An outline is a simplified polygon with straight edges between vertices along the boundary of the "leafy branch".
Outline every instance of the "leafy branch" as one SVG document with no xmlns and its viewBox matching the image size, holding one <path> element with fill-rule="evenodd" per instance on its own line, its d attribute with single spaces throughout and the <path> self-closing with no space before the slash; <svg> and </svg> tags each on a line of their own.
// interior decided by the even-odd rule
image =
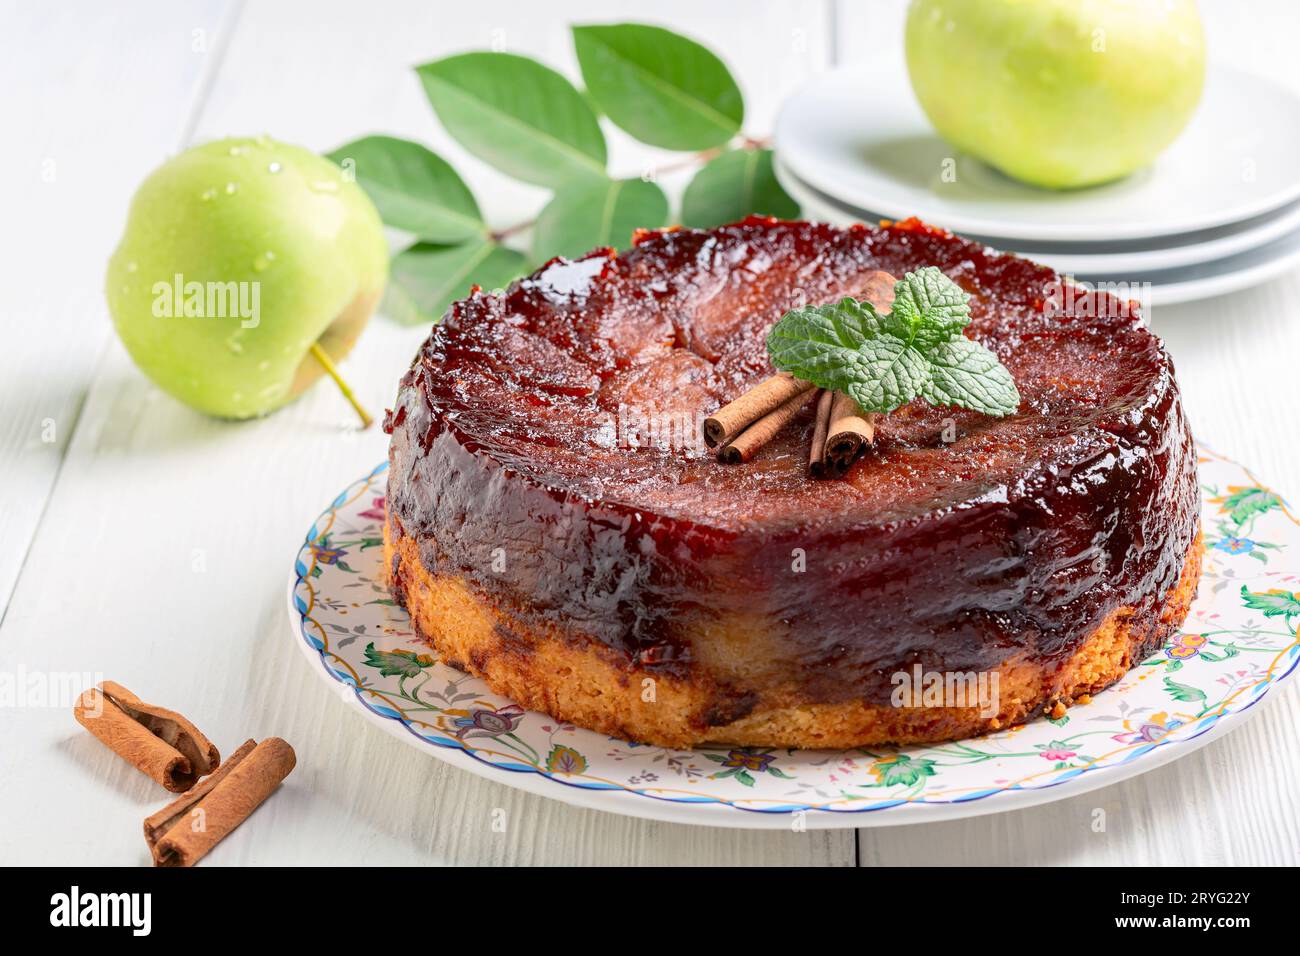
<svg viewBox="0 0 1300 956">
<path fill-rule="evenodd" d="M 686 226 L 707 228 L 757 213 L 789 218 L 798 215 L 798 206 L 777 183 L 767 142 L 742 135 L 745 102 L 723 60 L 695 41 L 658 27 L 629 23 L 572 27 L 575 50 L 586 91 L 580 91 L 561 74 L 530 58 L 507 53 L 473 52 L 451 56 L 415 68 L 428 99 L 446 131 L 472 155 L 514 178 L 552 189 L 552 197 L 536 218 L 494 231 L 487 225 L 473 193 L 451 165 L 422 144 L 380 134 L 357 139 L 328 154 L 369 193 L 386 225 L 410 234 L 415 241 L 395 256 L 384 310 L 399 322 L 428 324 L 474 285 L 495 289 L 556 256 L 575 257 L 600 246 L 628 247 L 634 229 L 661 227 L 670 221 L 670 202 L 657 182 L 658 176 L 685 168 L 700 167 L 684 192 L 677 219 Z M 611 176 L 600 114 L 633 137 L 652 146 L 692 154 L 634 179 Z M 507 242 L 532 229 L 531 245 L 525 251 Z"/>
</svg>

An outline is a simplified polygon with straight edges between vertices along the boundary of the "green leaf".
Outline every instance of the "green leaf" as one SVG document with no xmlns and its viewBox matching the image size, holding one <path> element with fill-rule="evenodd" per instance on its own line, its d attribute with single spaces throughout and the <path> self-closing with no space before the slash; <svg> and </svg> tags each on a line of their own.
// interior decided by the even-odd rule
<svg viewBox="0 0 1300 956">
<path fill-rule="evenodd" d="M 927 266 L 906 275 L 896 283 L 894 288 L 895 298 L 884 330 L 923 349 L 954 338 L 969 322 L 968 295 L 938 268 Z"/>
<path fill-rule="evenodd" d="M 1300 594 L 1278 589 L 1271 589 L 1266 592 L 1250 592 L 1244 584 L 1240 592 L 1244 605 L 1248 608 L 1261 611 L 1265 618 L 1282 616 L 1288 619 L 1293 616 L 1300 615 Z"/>
<path fill-rule="evenodd" d="M 515 178 L 555 189 L 577 179 L 605 176 L 606 145 L 595 114 L 587 100 L 562 75 L 529 58 L 503 53 L 467 53 L 428 63 L 416 68 L 426 93 L 446 130 L 473 154 Z"/>
<path fill-rule="evenodd" d="M 739 150 L 723 153 L 700 169 L 685 190 L 682 200 L 682 223 L 693 228 L 707 228 L 740 220 L 751 214 L 765 215 L 786 219 L 796 218 L 799 214 L 799 205 L 785 193 L 774 175 L 772 151 L 765 150 Z"/>
<path fill-rule="evenodd" d="M 1239 526 L 1252 516 L 1265 513 L 1275 508 L 1281 508 L 1281 501 L 1276 494 L 1263 488 L 1256 487 L 1238 488 L 1223 500 L 1219 511 L 1228 513 L 1231 520 Z"/>
<path fill-rule="evenodd" d="M 940 343 L 929 350 L 930 377 L 920 394 L 933 405 L 956 405 L 989 415 L 1002 416 L 1014 413 L 1020 405 L 1020 395 L 1008 370 L 1000 364 L 996 356 L 983 345 L 960 336 L 949 341 Z"/>
<path fill-rule="evenodd" d="M 928 758 L 913 758 L 904 754 L 899 754 L 894 757 L 877 761 L 870 770 L 877 778 L 877 785 L 887 787 L 903 785 L 912 786 L 926 778 L 935 774 L 935 762 Z"/>
<path fill-rule="evenodd" d="M 589 763 L 579 752 L 570 747 L 558 744 L 553 746 L 546 759 L 546 769 L 552 773 L 577 774 L 585 772 Z"/>
<path fill-rule="evenodd" d="M 1175 682 L 1170 677 L 1165 677 L 1163 681 L 1167 692 L 1176 700 L 1182 702 L 1200 702 L 1206 699 L 1205 692 L 1197 688 Z"/>
<path fill-rule="evenodd" d="M 768 335 L 767 346 L 773 366 L 822 387 L 851 395 L 865 411 L 887 413 L 919 396 L 936 405 L 957 405 L 991 415 L 1008 415 L 1017 409 L 1021 399 L 1010 374 L 987 348 L 961 334 L 969 320 L 968 295 L 939 269 L 928 267 L 903 276 L 896 284 L 894 306 L 883 316 L 869 302 L 844 299 L 832 306 L 809 307 L 785 313 Z"/>
<path fill-rule="evenodd" d="M 774 366 L 825 388 L 845 391 L 854 379 L 860 350 L 868 340 L 880 334 L 880 316 L 871 303 L 845 298 L 836 303 L 791 311 L 775 324 L 768 336 L 767 347 Z"/>
<path fill-rule="evenodd" d="M 594 102 L 615 124 L 643 143 L 674 150 L 701 150 L 724 144 L 739 132 L 744 118 L 743 96 L 727 68 L 717 56 L 698 43 L 659 27 L 630 24 L 573 26 L 575 48 L 585 84 Z"/>
<path fill-rule="evenodd" d="M 408 650 L 378 651 L 372 642 L 365 649 L 365 665 L 380 669 L 381 676 L 413 677 L 418 675 L 423 668 L 430 667 L 436 662 L 430 654 L 419 654 Z"/>
<path fill-rule="evenodd" d="M 773 366 L 828 389 L 844 392 L 854 398 L 865 411 L 888 412 L 914 399 L 929 382 L 929 367 L 924 355 L 899 338 L 882 332 L 882 318 L 870 303 L 845 298 L 836 304 L 788 312 L 769 333 L 767 345 Z"/>
<path fill-rule="evenodd" d="M 905 342 L 890 335 L 882 335 L 866 342 L 859 350 L 851 368 L 855 374 L 846 391 L 866 412 L 887 412 L 906 404 L 919 395 L 927 384 L 929 369 L 924 356 Z"/>
<path fill-rule="evenodd" d="M 473 284 L 489 289 L 502 288 L 525 271 L 525 260 L 522 254 L 487 239 L 456 245 L 414 244 L 394 257 L 382 311 L 391 318 L 403 324 L 429 324 L 438 320 L 453 301 L 468 294 Z"/>
<path fill-rule="evenodd" d="M 533 232 L 533 259 L 540 263 L 559 255 L 574 257 L 601 246 L 628 248 L 634 230 L 638 228 L 655 228 L 663 225 L 668 215 L 668 200 L 657 185 L 637 179 L 574 184 L 558 192 L 539 215 Z"/>
<path fill-rule="evenodd" d="M 386 136 L 371 136 L 354 141 L 328 154 L 330 159 L 344 168 L 354 170 L 356 179 L 373 201 L 386 225 L 411 232 L 421 238 L 437 242 L 459 242 L 487 232 L 480 211 L 471 192 L 453 168 L 437 155 L 418 143 Z"/>
</svg>

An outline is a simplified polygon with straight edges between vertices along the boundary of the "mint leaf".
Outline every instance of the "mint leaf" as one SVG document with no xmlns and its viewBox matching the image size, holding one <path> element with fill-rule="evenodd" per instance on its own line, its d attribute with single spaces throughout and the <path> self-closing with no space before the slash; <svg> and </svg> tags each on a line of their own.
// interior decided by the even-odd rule
<svg viewBox="0 0 1300 956">
<path fill-rule="evenodd" d="M 927 348 L 955 337 L 969 322 L 968 295 L 938 268 L 929 266 L 906 275 L 895 284 L 895 297 L 886 331 L 922 348 Z"/>
<path fill-rule="evenodd" d="M 953 340 L 941 342 L 928 352 L 930 369 L 929 380 L 920 392 L 925 400 L 935 405 L 954 405 L 995 416 L 1003 416 L 1013 413 L 1019 407 L 1020 397 L 1009 371 L 1000 364 L 996 356 L 982 344 L 958 335 Z"/>
<path fill-rule="evenodd" d="M 384 223 L 433 242 L 459 242 L 485 233 L 486 229 L 479 209 L 471 192 L 453 168 L 437 155 L 418 143 L 387 136 L 374 135 L 353 141 L 328 154 L 328 158 L 355 175 L 356 179 L 374 203 Z"/>
<path fill-rule="evenodd" d="M 695 228 L 707 228 L 737 221 L 751 214 L 765 215 L 786 219 L 798 218 L 799 205 L 786 194 L 774 175 L 772 150 L 763 149 L 726 151 L 702 167 L 687 187 L 682 197 L 681 220 L 684 225 Z"/>
<path fill-rule="evenodd" d="M 872 304 L 846 297 L 837 303 L 788 312 L 769 332 L 767 347 L 774 366 L 806 380 L 815 382 L 823 387 L 847 392 L 850 384 L 870 374 L 857 366 L 869 360 L 860 352 L 864 345 L 880 333 L 880 317 Z"/>
<path fill-rule="evenodd" d="M 724 144 L 740 131 L 744 115 L 743 99 L 738 86 L 723 62 L 703 45 L 660 27 L 628 23 L 624 24 L 575 26 L 572 30 L 576 54 L 588 92 L 599 108 L 618 126 L 643 143 L 673 150 L 701 150 Z"/>
<path fill-rule="evenodd" d="M 575 257 L 601 245 L 626 249 L 636 228 L 658 228 L 667 220 L 669 208 L 667 197 L 656 184 L 636 179 L 575 184 L 557 192 L 538 217 L 533 234 L 533 260 L 540 263 L 559 255 Z"/>
<path fill-rule="evenodd" d="M 888 411 L 907 403 L 917 396 L 927 384 L 929 369 L 924 355 L 893 335 L 884 334 L 864 342 L 852 369 L 856 374 L 847 387 L 847 392 L 865 411 Z"/>
<path fill-rule="evenodd" d="M 607 148 L 597 118 L 586 98 L 561 74 L 531 59 L 511 54 L 478 52 L 455 55 L 416 68 L 428 98 L 447 131 L 470 152 L 509 175 L 533 184 L 557 188 L 577 179 L 604 178 Z"/>
<path fill-rule="evenodd" d="M 904 275 L 895 285 L 895 298 L 891 311 L 883 316 L 868 302 L 846 298 L 834 304 L 797 309 L 785 314 L 768 334 L 767 347 L 774 367 L 824 388 L 847 393 L 867 412 L 887 413 L 919 396 L 936 405 L 953 405 L 996 416 L 1010 415 L 1020 406 L 1020 396 L 1010 373 L 986 347 L 962 334 L 970 319 L 967 294 L 937 268 L 927 267 Z"/>
</svg>

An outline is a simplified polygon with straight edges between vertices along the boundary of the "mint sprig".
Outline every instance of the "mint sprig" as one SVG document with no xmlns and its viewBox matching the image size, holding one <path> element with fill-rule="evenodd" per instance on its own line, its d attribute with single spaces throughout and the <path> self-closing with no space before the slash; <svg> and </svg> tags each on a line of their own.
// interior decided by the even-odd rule
<svg viewBox="0 0 1300 956">
<path fill-rule="evenodd" d="M 919 397 L 934 405 L 959 406 L 993 416 L 1006 416 L 1017 410 L 1021 398 L 1010 373 L 985 346 L 965 337 L 962 331 L 969 322 L 968 294 L 935 266 L 905 274 L 895 285 L 895 298 L 891 311 L 882 315 L 870 302 L 849 298 L 827 305 L 808 307 L 787 312 L 770 331 L 766 345 L 774 367 L 819 386 L 848 394 L 867 412 L 887 413 Z"/>
</svg>

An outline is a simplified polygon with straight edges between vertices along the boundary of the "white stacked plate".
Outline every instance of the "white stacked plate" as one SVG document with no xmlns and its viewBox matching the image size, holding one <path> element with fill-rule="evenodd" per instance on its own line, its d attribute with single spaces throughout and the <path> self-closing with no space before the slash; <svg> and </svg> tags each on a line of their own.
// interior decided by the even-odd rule
<svg viewBox="0 0 1300 956">
<path fill-rule="evenodd" d="M 1084 283 L 1115 282 L 1145 288 L 1149 305 L 1182 302 L 1226 293 L 1264 281 L 1300 264 L 1300 96 L 1266 79 L 1216 64 L 1209 70 L 1204 98 L 1187 130 L 1152 166 L 1118 182 L 1084 190 L 1050 191 L 1023 184 L 958 151 L 937 135 L 916 102 L 904 73 L 851 65 L 820 76 L 784 104 L 775 131 L 776 175 L 807 217 L 841 225 L 914 216 L 979 242 L 1040 261 Z"/>
</svg>

